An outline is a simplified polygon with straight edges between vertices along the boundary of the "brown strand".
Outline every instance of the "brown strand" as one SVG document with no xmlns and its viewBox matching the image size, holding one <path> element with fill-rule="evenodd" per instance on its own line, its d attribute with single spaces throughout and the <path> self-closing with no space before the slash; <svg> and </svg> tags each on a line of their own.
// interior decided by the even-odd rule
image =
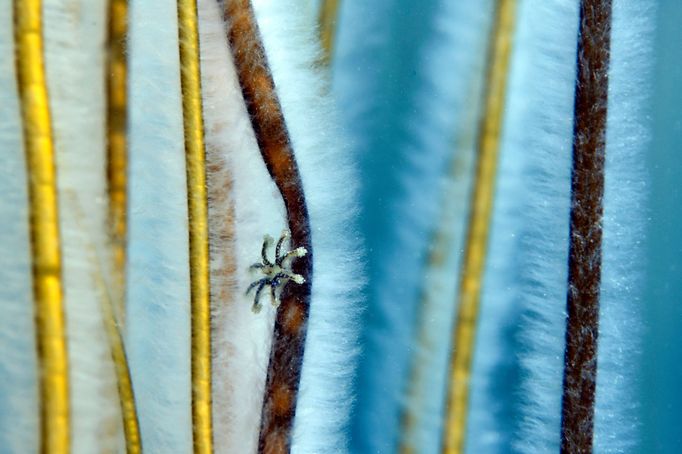
<svg viewBox="0 0 682 454">
<path fill-rule="evenodd" d="M 593 448 L 594 412 L 597 369 L 597 346 L 599 323 L 599 298 L 601 278 L 601 257 L 605 151 L 608 91 L 608 77 L 611 19 L 611 0 L 582 0 L 580 6 L 580 23 L 578 47 L 575 104 L 570 232 L 566 345 L 562 408 L 561 453 L 591 453 Z"/>
<path fill-rule="evenodd" d="M 233 183 L 231 169 L 220 154 L 219 147 L 212 145 L 209 138 L 207 146 L 207 175 L 210 273 L 212 322 L 213 339 L 223 339 L 228 328 L 225 308 L 234 304 L 235 297 L 234 290 L 236 283 L 235 234 L 235 209 L 233 201 Z M 223 369 L 215 366 L 212 370 L 213 385 L 212 389 L 214 406 L 225 402 L 231 390 L 230 383 L 225 383 Z M 229 416 L 222 412 L 215 412 L 213 416 L 214 433 L 214 445 L 218 445 L 217 432 L 230 424 Z M 219 341 L 212 344 L 214 362 L 219 363 L 232 355 L 229 349 L 219 350 Z"/>
<path fill-rule="evenodd" d="M 305 283 L 299 285 L 290 283 L 282 289 L 281 302 L 276 318 L 270 360 L 266 382 L 259 440 L 259 453 L 284 453 L 289 452 L 303 357 L 310 301 L 313 257 L 308 213 L 301 181 L 288 132 L 251 4 L 249 0 L 226 0 L 225 5 L 225 18 L 229 25 L 228 37 L 235 61 L 241 87 L 257 141 L 264 161 L 283 198 L 291 234 L 291 247 L 305 247 L 308 252 L 304 257 L 293 260 L 292 271 L 305 277 Z"/>
<path fill-rule="evenodd" d="M 128 116 L 127 112 L 128 96 L 128 62 L 126 52 L 126 36 L 128 29 L 128 0 L 109 0 L 108 15 L 107 92 L 107 182 L 109 235 L 113 256 L 113 266 L 112 270 L 116 320 L 119 325 L 125 326 L 125 281 L 127 254 L 128 220 L 128 157 L 127 128 Z"/>
</svg>

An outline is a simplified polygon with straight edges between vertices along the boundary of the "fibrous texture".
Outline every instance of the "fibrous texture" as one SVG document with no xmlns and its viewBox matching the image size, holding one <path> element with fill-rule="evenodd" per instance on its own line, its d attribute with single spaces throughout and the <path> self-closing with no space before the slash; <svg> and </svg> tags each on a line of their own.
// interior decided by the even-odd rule
<svg viewBox="0 0 682 454">
<path fill-rule="evenodd" d="M 190 452 L 192 445 L 190 386 L 190 335 L 187 198 L 180 89 L 177 12 L 175 4 L 161 1 L 133 2 L 130 11 L 129 46 L 130 50 L 129 213 L 128 270 L 126 339 L 135 393 L 138 397 L 138 411 L 144 449 L 149 452 Z"/>
</svg>

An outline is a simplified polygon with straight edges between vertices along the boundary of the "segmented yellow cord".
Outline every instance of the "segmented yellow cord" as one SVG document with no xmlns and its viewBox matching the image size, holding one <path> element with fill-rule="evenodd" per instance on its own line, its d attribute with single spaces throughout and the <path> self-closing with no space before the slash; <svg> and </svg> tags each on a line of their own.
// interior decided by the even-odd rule
<svg viewBox="0 0 682 454">
<path fill-rule="evenodd" d="M 125 52 L 125 44 L 127 28 L 128 5 L 127 0 L 110 0 L 109 5 L 108 30 L 107 91 L 107 175 L 109 206 L 109 223 L 113 257 L 113 296 L 116 302 L 116 314 L 118 322 L 124 324 L 125 310 L 124 300 L 127 233 L 127 187 L 128 183 L 127 172 L 128 163 L 127 148 L 127 58 Z"/>
<path fill-rule="evenodd" d="M 14 19 L 14 32 L 17 72 L 28 175 L 30 224 L 30 232 L 32 252 L 32 268 L 38 356 L 39 360 L 41 453 L 66 454 L 70 448 L 69 380 L 62 288 L 61 263 L 55 158 L 47 91 L 43 51 L 42 20 L 42 0 L 15 0 L 13 5 Z"/>
<path fill-rule="evenodd" d="M 141 439 L 134 395 L 130 373 L 122 336 L 116 321 L 113 309 L 114 304 L 109 294 L 106 299 L 102 301 L 103 318 L 116 374 L 126 447 L 127 454 L 138 454 L 142 452 Z"/>
<path fill-rule="evenodd" d="M 467 245 L 462 270 L 459 294 L 459 306 L 455 329 L 446 421 L 443 452 L 449 454 L 461 454 L 464 450 L 469 401 L 469 384 L 477 326 L 480 298 L 491 215 L 506 88 L 515 14 L 516 0 L 499 0 L 496 19 L 491 38 L 490 63 L 486 89 L 486 97 L 479 135 L 478 158 L 468 231 Z"/>
<path fill-rule="evenodd" d="M 328 64 L 331 62 L 334 49 L 336 31 L 338 14 L 340 0 L 323 0 L 320 10 L 319 25 L 320 23 L 320 38 L 322 46 L 324 52 L 323 63 Z"/>
<path fill-rule="evenodd" d="M 128 13 L 128 0 L 110 0 L 108 22 L 108 42 L 109 50 L 107 64 L 107 167 L 110 238 L 113 256 L 113 287 L 111 292 L 107 292 L 108 297 L 102 302 L 103 317 L 116 374 L 127 454 L 137 454 L 142 452 L 140 433 L 135 401 L 125 348 L 120 328 L 125 318 L 125 281 L 127 234 L 127 170 L 128 166 L 127 145 L 127 58 L 125 53 Z"/>
<path fill-rule="evenodd" d="M 195 453 L 208 454 L 213 452 L 212 427 L 211 372 L 211 340 L 210 307 L 207 193 L 206 183 L 204 131 L 202 110 L 197 7 L 196 0 L 178 0 L 178 13 L 182 93 L 186 156 L 189 220 L 192 339 L 191 348 L 193 445 Z"/>
</svg>

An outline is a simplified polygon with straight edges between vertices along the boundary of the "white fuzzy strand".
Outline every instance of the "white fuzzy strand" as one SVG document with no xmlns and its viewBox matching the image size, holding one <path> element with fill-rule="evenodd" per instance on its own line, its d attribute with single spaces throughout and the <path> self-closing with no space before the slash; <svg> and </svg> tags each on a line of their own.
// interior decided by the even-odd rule
<svg viewBox="0 0 682 454">
<path fill-rule="evenodd" d="M 211 248 L 211 293 L 213 317 L 213 411 L 215 452 L 220 453 L 255 453 L 257 449 L 264 389 L 270 351 L 275 311 L 269 301 L 269 288 L 261 296 L 262 312 L 253 314 L 254 292 L 246 294 L 249 284 L 263 276 L 248 268 L 259 261 L 264 234 L 279 238 L 286 224 L 286 214 L 281 196 L 270 176 L 260 153 L 242 95 L 228 42 L 221 9 L 215 0 L 199 0 L 202 88 L 207 154 L 209 197 L 209 225 Z M 271 260 L 274 253 L 272 246 L 267 252 Z M 231 270 L 226 260 L 232 260 L 235 269 Z M 232 231 L 232 238 L 225 238 L 224 233 Z"/>
<path fill-rule="evenodd" d="M 102 272 L 107 242 L 105 223 L 106 203 L 104 45 L 106 33 L 106 1 L 48 0 L 44 2 L 45 61 L 55 148 L 62 256 L 64 302 L 68 344 L 72 445 L 73 453 L 91 453 L 100 449 L 113 450 L 121 443 L 121 423 L 115 374 L 102 314 L 102 299 L 108 297 Z"/>
<path fill-rule="evenodd" d="M 129 24 L 129 98 L 130 102 L 129 169 L 129 238 L 126 340 L 144 450 L 148 453 L 192 453 L 190 353 L 190 314 L 188 220 L 182 108 L 180 88 L 177 12 L 175 3 L 161 0 L 131 1 Z"/>
<path fill-rule="evenodd" d="M 361 245 L 355 225 L 356 202 L 355 177 L 352 158 L 338 129 L 322 78 L 313 69 L 319 53 L 313 33 L 315 29 L 297 1 L 255 0 L 254 5 L 265 47 L 289 131 L 302 180 L 310 217 L 314 255 L 311 308 L 293 438 L 292 453 L 324 453 L 347 452 L 347 423 L 352 401 L 351 384 L 355 373 L 357 349 L 357 319 L 361 297 L 359 291 L 363 284 Z"/>
<path fill-rule="evenodd" d="M 563 363 L 569 222 L 571 154 L 578 14 L 577 3 L 571 0 L 527 0 L 519 4 L 513 45 L 491 236 L 481 305 L 480 322 L 472 380 L 472 414 L 469 426 L 468 449 L 472 452 L 494 452 L 514 444 L 520 452 L 557 452 L 559 444 Z"/>
<path fill-rule="evenodd" d="M 492 2 L 482 1 L 475 4 L 463 2 L 440 2 L 433 26 L 435 32 L 423 52 L 425 82 L 419 87 L 414 96 L 417 108 L 408 125 L 415 144 L 411 152 L 416 162 L 435 150 L 444 156 L 448 166 L 440 177 L 443 182 L 439 187 L 433 232 L 429 232 L 429 259 L 422 264 L 424 279 L 420 282 L 419 323 L 410 360 L 410 388 L 404 411 L 409 414 L 410 423 L 401 434 L 403 445 L 421 453 L 435 453 L 440 452 L 452 344 L 451 333 L 456 312 L 457 291 L 459 271 L 465 241 L 470 195 L 470 189 L 474 166 L 476 134 L 481 104 L 481 88 L 484 78 L 484 68 L 492 7 Z M 407 212 L 422 204 L 421 181 L 406 173 L 402 180 L 412 188 L 399 206 Z M 452 68 L 458 68 L 457 75 L 453 77 Z"/>
<path fill-rule="evenodd" d="M 379 0 L 372 2 L 342 2 L 334 63 L 334 92 L 339 97 L 343 119 L 349 130 L 360 167 L 363 186 L 360 196 L 362 207 L 361 227 L 371 253 L 368 257 L 368 312 L 363 321 L 363 354 L 356 388 L 359 404 L 352 423 L 353 449 L 362 452 L 395 451 L 402 437 L 401 428 L 407 386 L 414 357 L 415 322 L 423 286 L 429 284 L 424 272 L 431 236 L 439 221 L 444 185 L 454 149 L 451 139 L 456 135 L 455 122 L 460 119 L 458 110 L 468 87 L 471 60 L 480 55 L 463 50 L 470 43 L 466 38 L 471 22 L 469 14 L 476 8 L 485 8 L 485 2 L 447 6 L 445 1 L 435 0 L 406 4 L 393 0 Z M 411 410 L 428 420 L 422 409 L 410 402 Z M 452 74 L 453 64 L 457 69 L 457 77 Z M 446 334 L 441 346 L 450 340 Z"/>
<path fill-rule="evenodd" d="M 613 0 L 613 7 L 606 148 L 602 272 L 595 419 L 595 453 L 618 453 L 635 451 L 638 446 L 640 421 L 637 415 L 640 404 L 638 397 L 638 385 L 640 365 L 642 322 L 641 300 L 644 257 L 642 247 L 642 238 L 647 214 L 644 208 L 647 199 L 646 150 L 650 137 L 646 106 L 651 93 L 650 76 L 652 63 L 653 25 L 655 14 L 655 2 L 651 0 Z"/>
</svg>

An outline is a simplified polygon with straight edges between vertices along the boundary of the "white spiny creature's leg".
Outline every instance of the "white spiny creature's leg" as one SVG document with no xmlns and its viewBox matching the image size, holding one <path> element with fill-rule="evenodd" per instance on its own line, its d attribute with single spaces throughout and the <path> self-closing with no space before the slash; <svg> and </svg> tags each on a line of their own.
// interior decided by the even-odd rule
<svg viewBox="0 0 682 454">
<path fill-rule="evenodd" d="M 272 284 L 269 279 L 265 278 L 260 281 L 259 282 L 254 298 L 253 310 L 257 313 L 259 312 L 262 305 L 260 302 L 260 296 L 265 286 L 270 285 L 272 288 Z"/>
<path fill-rule="evenodd" d="M 296 257 L 299 258 L 304 256 L 308 253 L 307 252 L 306 248 L 302 247 L 298 247 L 298 248 L 288 252 L 283 256 L 278 258 L 277 263 L 277 265 L 282 265 L 284 261 L 292 257 Z"/>
<path fill-rule="evenodd" d="M 273 285 L 270 286 L 271 302 L 272 306 L 275 307 L 279 307 L 280 303 L 279 295 L 277 290 L 277 286 L 273 284 Z"/>
<path fill-rule="evenodd" d="M 297 284 L 301 284 L 305 283 L 305 278 L 302 276 L 298 274 L 293 273 L 289 273 L 288 275 L 289 279 L 290 279 Z"/>
<path fill-rule="evenodd" d="M 283 245 L 283 244 L 290 236 L 289 232 L 287 230 L 283 231 L 277 243 L 275 251 L 275 261 L 277 264 L 281 264 L 281 249 Z"/>
<path fill-rule="evenodd" d="M 271 244 L 273 243 L 274 239 L 269 235 L 265 235 L 264 238 L 262 247 L 261 252 L 261 257 L 263 261 L 263 265 L 264 264 L 268 266 L 272 266 L 274 264 L 269 261 L 269 260 L 267 256 L 267 252 Z"/>
<path fill-rule="evenodd" d="M 257 290 L 256 295 L 258 295 L 258 291 L 261 289 L 262 285 L 263 285 L 269 281 L 269 278 L 264 278 L 259 280 L 252 283 L 247 289 L 246 294 L 250 293 L 250 291 L 257 287 L 258 287 L 259 290 Z M 258 299 L 256 296 L 256 300 Z"/>
</svg>

